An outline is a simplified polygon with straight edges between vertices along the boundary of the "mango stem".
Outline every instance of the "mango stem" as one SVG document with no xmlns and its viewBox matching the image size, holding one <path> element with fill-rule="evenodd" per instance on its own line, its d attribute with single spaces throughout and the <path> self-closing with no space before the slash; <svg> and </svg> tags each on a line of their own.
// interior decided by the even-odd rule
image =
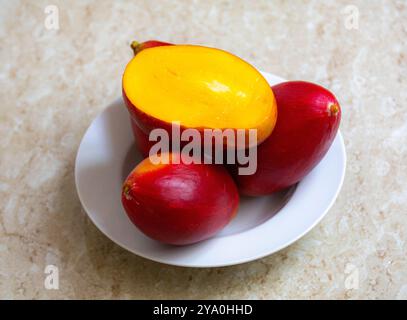
<svg viewBox="0 0 407 320">
<path fill-rule="evenodd" d="M 334 103 L 330 104 L 328 108 L 329 108 L 329 111 L 330 115 L 336 116 L 337 115 L 339 111 L 339 107 L 338 104 Z"/>
<path fill-rule="evenodd" d="M 131 46 L 132 49 L 134 53 L 134 55 L 138 55 L 136 54 L 141 51 L 141 45 L 140 43 L 136 41 L 132 41 Z"/>
</svg>

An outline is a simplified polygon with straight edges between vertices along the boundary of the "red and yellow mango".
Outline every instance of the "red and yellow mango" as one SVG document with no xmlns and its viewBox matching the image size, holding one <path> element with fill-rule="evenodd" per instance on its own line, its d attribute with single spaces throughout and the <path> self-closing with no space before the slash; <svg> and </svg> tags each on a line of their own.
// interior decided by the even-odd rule
<svg viewBox="0 0 407 320">
<path fill-rule="evenodd" d="M 302 179 L 317 165 L 327 152 L 335 137 L 339 127 L 341 116 L 341 111 L 338 101 L 332 93 L 319 85 L 302 81 L 289 81 L 272 87 L 277 102 L 279 118 L 272 134 L 257 149 L 257 171 L 252 175 L 235 175 L 240 192 L 245 195 L 257 196 L 270 194 L 296 184 Z"/>
<path fill-rule="evenodd" d="M 239 194 L 236 186 L 226 169 L 221 165 L 197 164 L 190 159 L 184 162 L 180 154 L 169 154 L 169 164 L 155 164 L 148 157 L 135 167 L 124 183 L 122 193 L 122 203 L 131 221 L 144 233 L 148 236 L 164 243 L 178 245 L 190 244 L 210 238 L 227 225 L 236 213 L 239 202 Z"/>
</svg>

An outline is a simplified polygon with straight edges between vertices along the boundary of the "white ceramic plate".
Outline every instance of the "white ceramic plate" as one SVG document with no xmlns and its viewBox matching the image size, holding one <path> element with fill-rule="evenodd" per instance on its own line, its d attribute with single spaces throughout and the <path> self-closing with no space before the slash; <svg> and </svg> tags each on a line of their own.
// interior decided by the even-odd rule
<svg viewBox="0 0 407 320">
<path fill-rule="evenodd" d="M 227 227 L 211 239 L 190 246 L 175 246 L 165 245 L 150 239 L 139 231 L 129 220 L 121 204 L 121 188 L 124 180 L 141 158 L 133 144 L 133 138 L 128 113 L 120 98 L 102 112 L 92 123 L 85 134 L 78 150 L 75 167 L 75 176 L 77 191 L 84 210 L 97 227 L 114 242 L 126 249 L 140 256 L 156 261 L 173 265 L 193 267 L 212 267 L 232 265 L 251 261 L 271 254 L 291 244 L 312 229 L 324 216 L 332 205 L 339 192 L 344 178 L 346 159 L 343 140 L 339 131 L 330 149 L 321 162 L 296 186 L 287 191 L 270 196 L 255 198 L 242 198 L 238 214 Z M 285 80 L 270 74 L 262 73 L 272 86 Z"/>
</svg>

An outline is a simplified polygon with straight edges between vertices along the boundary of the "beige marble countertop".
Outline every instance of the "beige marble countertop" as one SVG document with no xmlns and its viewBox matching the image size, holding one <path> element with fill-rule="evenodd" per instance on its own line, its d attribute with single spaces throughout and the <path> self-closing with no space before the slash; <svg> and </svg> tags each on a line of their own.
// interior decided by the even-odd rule
<svg viewBox="0 0 407 320">
<path fill-rule="evenodd" d="M 407 298 L 407 1 L 350 1 L 325 1 L 55 1 L 59 14 L 59 30 L 49 30 L 48 14 L 44 11 L 51 1 L 1 1 L 0 12 L 0 274 L 0 298 L 147 298 L 346 298 Z M 254 262 L 231 267 L 210 269 L 191 269 L 168 266 L 146 260 L 130 253 L 111 242 L 82 214 L 74 183 L 74 160 L 81 137 L 94 117 L 121 94 L 121 73 L 131 54 L 129 44 L 132 39 L 145 40 L 153 38 L 178 43 L 206 44 L 228 50 L 250 61 L 262 69 L 289 79 L 302 79 L 317 82 L 333 90 L 342 104 L 343 120 L 341 124 L 348 155 L 348 165 L 344 186 L 334 206 L 318 226 L 299 241 L 278 253 Z M 59 272 L 59 290 L 49 290 L 44 287 L 44 267 L 49 264 L 57 265 Z M 359 14 L 358 26 L 348 19 L 355 9 Z"/>
</svg>

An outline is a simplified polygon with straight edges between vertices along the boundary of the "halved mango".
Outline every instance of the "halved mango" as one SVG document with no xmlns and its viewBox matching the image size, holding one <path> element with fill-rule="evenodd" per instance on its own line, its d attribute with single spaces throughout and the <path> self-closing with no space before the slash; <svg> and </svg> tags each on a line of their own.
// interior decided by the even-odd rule
<svg viewBox="0 0 407 320">
<path fill-rule="evenodd" d="M 171 122 L 180 122 L 181 128 L 212 129 L 257 129 L 257 144 L 266 139 L 271 133 L 276 123 L 277 111 L 275 99 L 271 88 L 262 75 L 251 65 L 239 58 L 225 51 L 208 47 L 188 45 L 174 45 L 149 48 L 138 52 L 128 64 L 123 75 L 123 95 L 131 115 L 143 131 L 148 134 L 154 128 L 171 129 Z"/>
</svg>

